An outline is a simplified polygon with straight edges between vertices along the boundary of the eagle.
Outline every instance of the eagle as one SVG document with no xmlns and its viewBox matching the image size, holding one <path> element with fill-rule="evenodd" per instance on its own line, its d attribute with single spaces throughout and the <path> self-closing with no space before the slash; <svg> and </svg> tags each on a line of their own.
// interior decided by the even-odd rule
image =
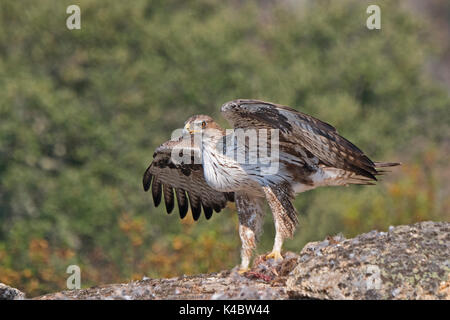
<svg viewBox="0 0 450 320">
<path fill-rule="evenodd" d="M 196 222 L 203 212 L 206 219 L 210 219 L 214 211 L 219 212 L 226 207 L 228 202 L 235 202 L 239 223 L 239 234 L 242 244 L 239 272 L 247 272 L 254 251 L 262 232 L 265 201 L 269 206 L 273 216 L 276 233 L 272 252 L 265 257 L 276 261 L 283 260 L 281 252 L 284 239 L 293 237 L 298 223 L 297 212 L 293 202 L 296 194 L 322 186 L 373 185 L 377 176 L 387 171 L 380 168 L 396 166 L 400 163 L 372 161 L 355 145 L 340 135 L 332 125 L 287 106 L 251 99 L 239 99 L 222 104 L 221 114 L 234 127 L 225 131 L 208 115 L 194 115 L 185 122 L 182 134 L 160 145 L 153 154 L 153 160 L 143 175 L 143 187 L 146 192 L 151 188 L 154 205 L 159 206 L 163 196 L 167 213 L 173 212 L 176 200 L 181 220 L 185 217 L 190 209 L 193 218 Z"/>
</svg>

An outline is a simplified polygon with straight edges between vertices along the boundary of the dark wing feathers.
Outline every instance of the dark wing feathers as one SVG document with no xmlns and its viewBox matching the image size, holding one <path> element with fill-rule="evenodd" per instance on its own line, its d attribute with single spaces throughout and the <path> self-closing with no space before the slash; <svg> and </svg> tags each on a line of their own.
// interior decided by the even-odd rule
<svg viewBox="0 0 450 320">
<path fill-rule="evenodd" d="M 201 202 L 200 200 L 195 193 L 188 193 L 189 198 L 189 202 L 191 209 L 193 218 L 196 222 L 199 218 L 202 210 L 201 206 Z"/>
<path fill-rule="evenodd" d="M 143 186 L 145 191 L 149 190 L 151 185 L 152 195 L 155 207 L 160 205 L 163 196 L 167 212 L 170 213 L 174 210 L 174 199 L 176 195 L 180 218 L 184 219 L 190 206 L 194 220 L 198 220 L 203 209 L 206 218 L 208 219 L 212 216 L 213 208 L 216 212 L 220 212 L 226 205 L 228 201 L 233 201 L 233 193 L 220 192 L 211 188 L 204 179 L 202 166 L 199 161 L 193 162 L 199 154 L 198 148 L 194 147 L 191 140 L 182 137 L 178 140 L 171 140 L 164 143 L 159 147 L 155 151 L 152 162 L 145 172 L 143 178 Z M 182 147 L 184 152 L 191 151 L 190 162 L 186 163 L 173 161 L 172 156 L 172 151 L 179 152 Z"/>
<path fill-rule="evenodd" d="M 174 197 L 173 188 L 170 186 L 166 184 L 164 184 L 163 187 L 165 204 L 167 213 L 169 214 L 173 211 L 174 207 Z"/>
<path fill-rule="evenodd" d="M 152 194 L 153 200 L 155 207 L 159 206 L 159 205 L 161 201 L 161 190 L 162 190 L 161 186 L 161 182 L 157 179 L 153 179 L 152 188 Z"/>
<path fill-rule="evenodd" d="M 143 187 L 146 192 L 149 190 L 152 180 L 152 175 L 150 171 L 150 167 L 148 167 L 144 174 L 143 179 Z"/>
<path fill-rule="evenodd" d="M 210 219 L 213 213 L 213 209 L 210 207 L 202 203 L 203 210 L 206 218 L 208 220 Z"/>
<path fill-rule="evenodd" d="M 178 205 L 180 218 L 183 219 L 186 215 L 189 207 L 188 204 L 185 191 L 183 189 L 179 188 L 177 189 L 176 190 L 177 203 Z"/>
<path fill-rule="evenodd" d="M 327 166 L 345 170 L 373 180 L 377 180 L 375 176 L 379 174 L 376 168 L 383 166 L 379 163 L 375 163 L 371 160 L 355 145 L 343 137 L 339 135 L 335 128 L 329 124 L 303 113 L 289 107 L 262 101 L 254 100 L 239 99 L 224 104 L 221 109 L 223 116 L 236 128 L 255 128 L 280 129 L 280 147 L 289 146 L 294 149 L 301 148 L 310 154 L 318 158 L 320 162 Z M 386 166 L 399 165 L 395 163 L 390 163 Z"/>
</svg>

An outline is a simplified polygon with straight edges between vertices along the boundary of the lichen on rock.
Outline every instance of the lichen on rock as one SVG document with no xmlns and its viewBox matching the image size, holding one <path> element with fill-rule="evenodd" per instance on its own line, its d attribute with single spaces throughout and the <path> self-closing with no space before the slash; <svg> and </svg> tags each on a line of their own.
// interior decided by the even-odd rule
<svg viewBox="0 0 450 320">
<path fill-rule="evenodd" d="M 449 291 L 444 289 L 449 280 L 450 242 L 449 222 L 423 222 L 412 225 L 390 228 L 390 232 L 381 232 L 373 231 L 347 240 L 343 240 L 333 244 L 318 242 L 307 244 L 300 254 L 301 263 L 296 266 L 287 283 L 289 290 L 295 294 L 315 298 L 338 299 L 449 299 Z"/>
</svg>

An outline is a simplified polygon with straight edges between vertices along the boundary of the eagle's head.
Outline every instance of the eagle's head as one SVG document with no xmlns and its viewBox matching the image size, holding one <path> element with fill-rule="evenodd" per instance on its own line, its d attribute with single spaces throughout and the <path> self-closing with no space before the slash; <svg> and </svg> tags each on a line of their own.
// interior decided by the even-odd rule
<svg viewBox="0 0 450 320">
<path fill-rule="evenodd" d="M 194 134 L 201 134 L 205 137 L 211 138 L 215 140 L 221 138 L 225 133 L 225 131 L 210 117 L 206 115 L 194 115 L 188 119 L 185 123 L 184 130 L 183 128 L 184 133 L 193 135 Z"/>
</svg>

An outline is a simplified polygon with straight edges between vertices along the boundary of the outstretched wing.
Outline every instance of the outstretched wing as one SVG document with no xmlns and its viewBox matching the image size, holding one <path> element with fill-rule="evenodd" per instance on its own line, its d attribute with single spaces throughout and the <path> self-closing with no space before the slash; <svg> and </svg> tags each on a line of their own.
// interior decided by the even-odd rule
<svg viewBox="0 0 450 320">
<path fill-rule="evenodd" d="M 377 167 L 396 165 L 395 163 L 389 164 L 375 163 L 366 156 L 359 148 L 343 137 L 339 135 L 335 128 L 327 123 L 289 107 L 263 101 L 239 99 L 224 104 L 221 109 L 223 116 L 236 128 L 248 129 L 252 128 L 261 129 L 279 129 L 280 135 L 280 148 L 285 148 L 284 152 L 297 153 L 301 157 L 317 158 L 320 164 L 330 167 L 341 169 L 367 179 L 377 180 L 375 175 L 379 174 Z"/>
<path fill-rule="evenodd" d="M 153 161 L 144 173 L 143 180 L 144 191 L 148 191 L 151 186 L 154 205 L 157 207 L 160 203 L 163 195 L 167 212 L 172 213 L 174 206 L 174 199 L 176 196 L 180 217 L 183 219 L 186 215 L 190 205 L 194 220 L 198 220 L 201 214 L 202 208 L 207 219 L 212 216 L 213 211 L 220 212 L 226 205 L 228 201 L 234 201 L 234 193 L 219 192 L 211 188 L 204 179 L 203 170 L 200 159 L 200 150 L 193 144 L 193 139 L 180 137 L 180 140 L 171 140 L 164 143 L 158 147 L 153 155 Z M 171 155 L 177 155 L 176 159 Z"/>
</svg>

